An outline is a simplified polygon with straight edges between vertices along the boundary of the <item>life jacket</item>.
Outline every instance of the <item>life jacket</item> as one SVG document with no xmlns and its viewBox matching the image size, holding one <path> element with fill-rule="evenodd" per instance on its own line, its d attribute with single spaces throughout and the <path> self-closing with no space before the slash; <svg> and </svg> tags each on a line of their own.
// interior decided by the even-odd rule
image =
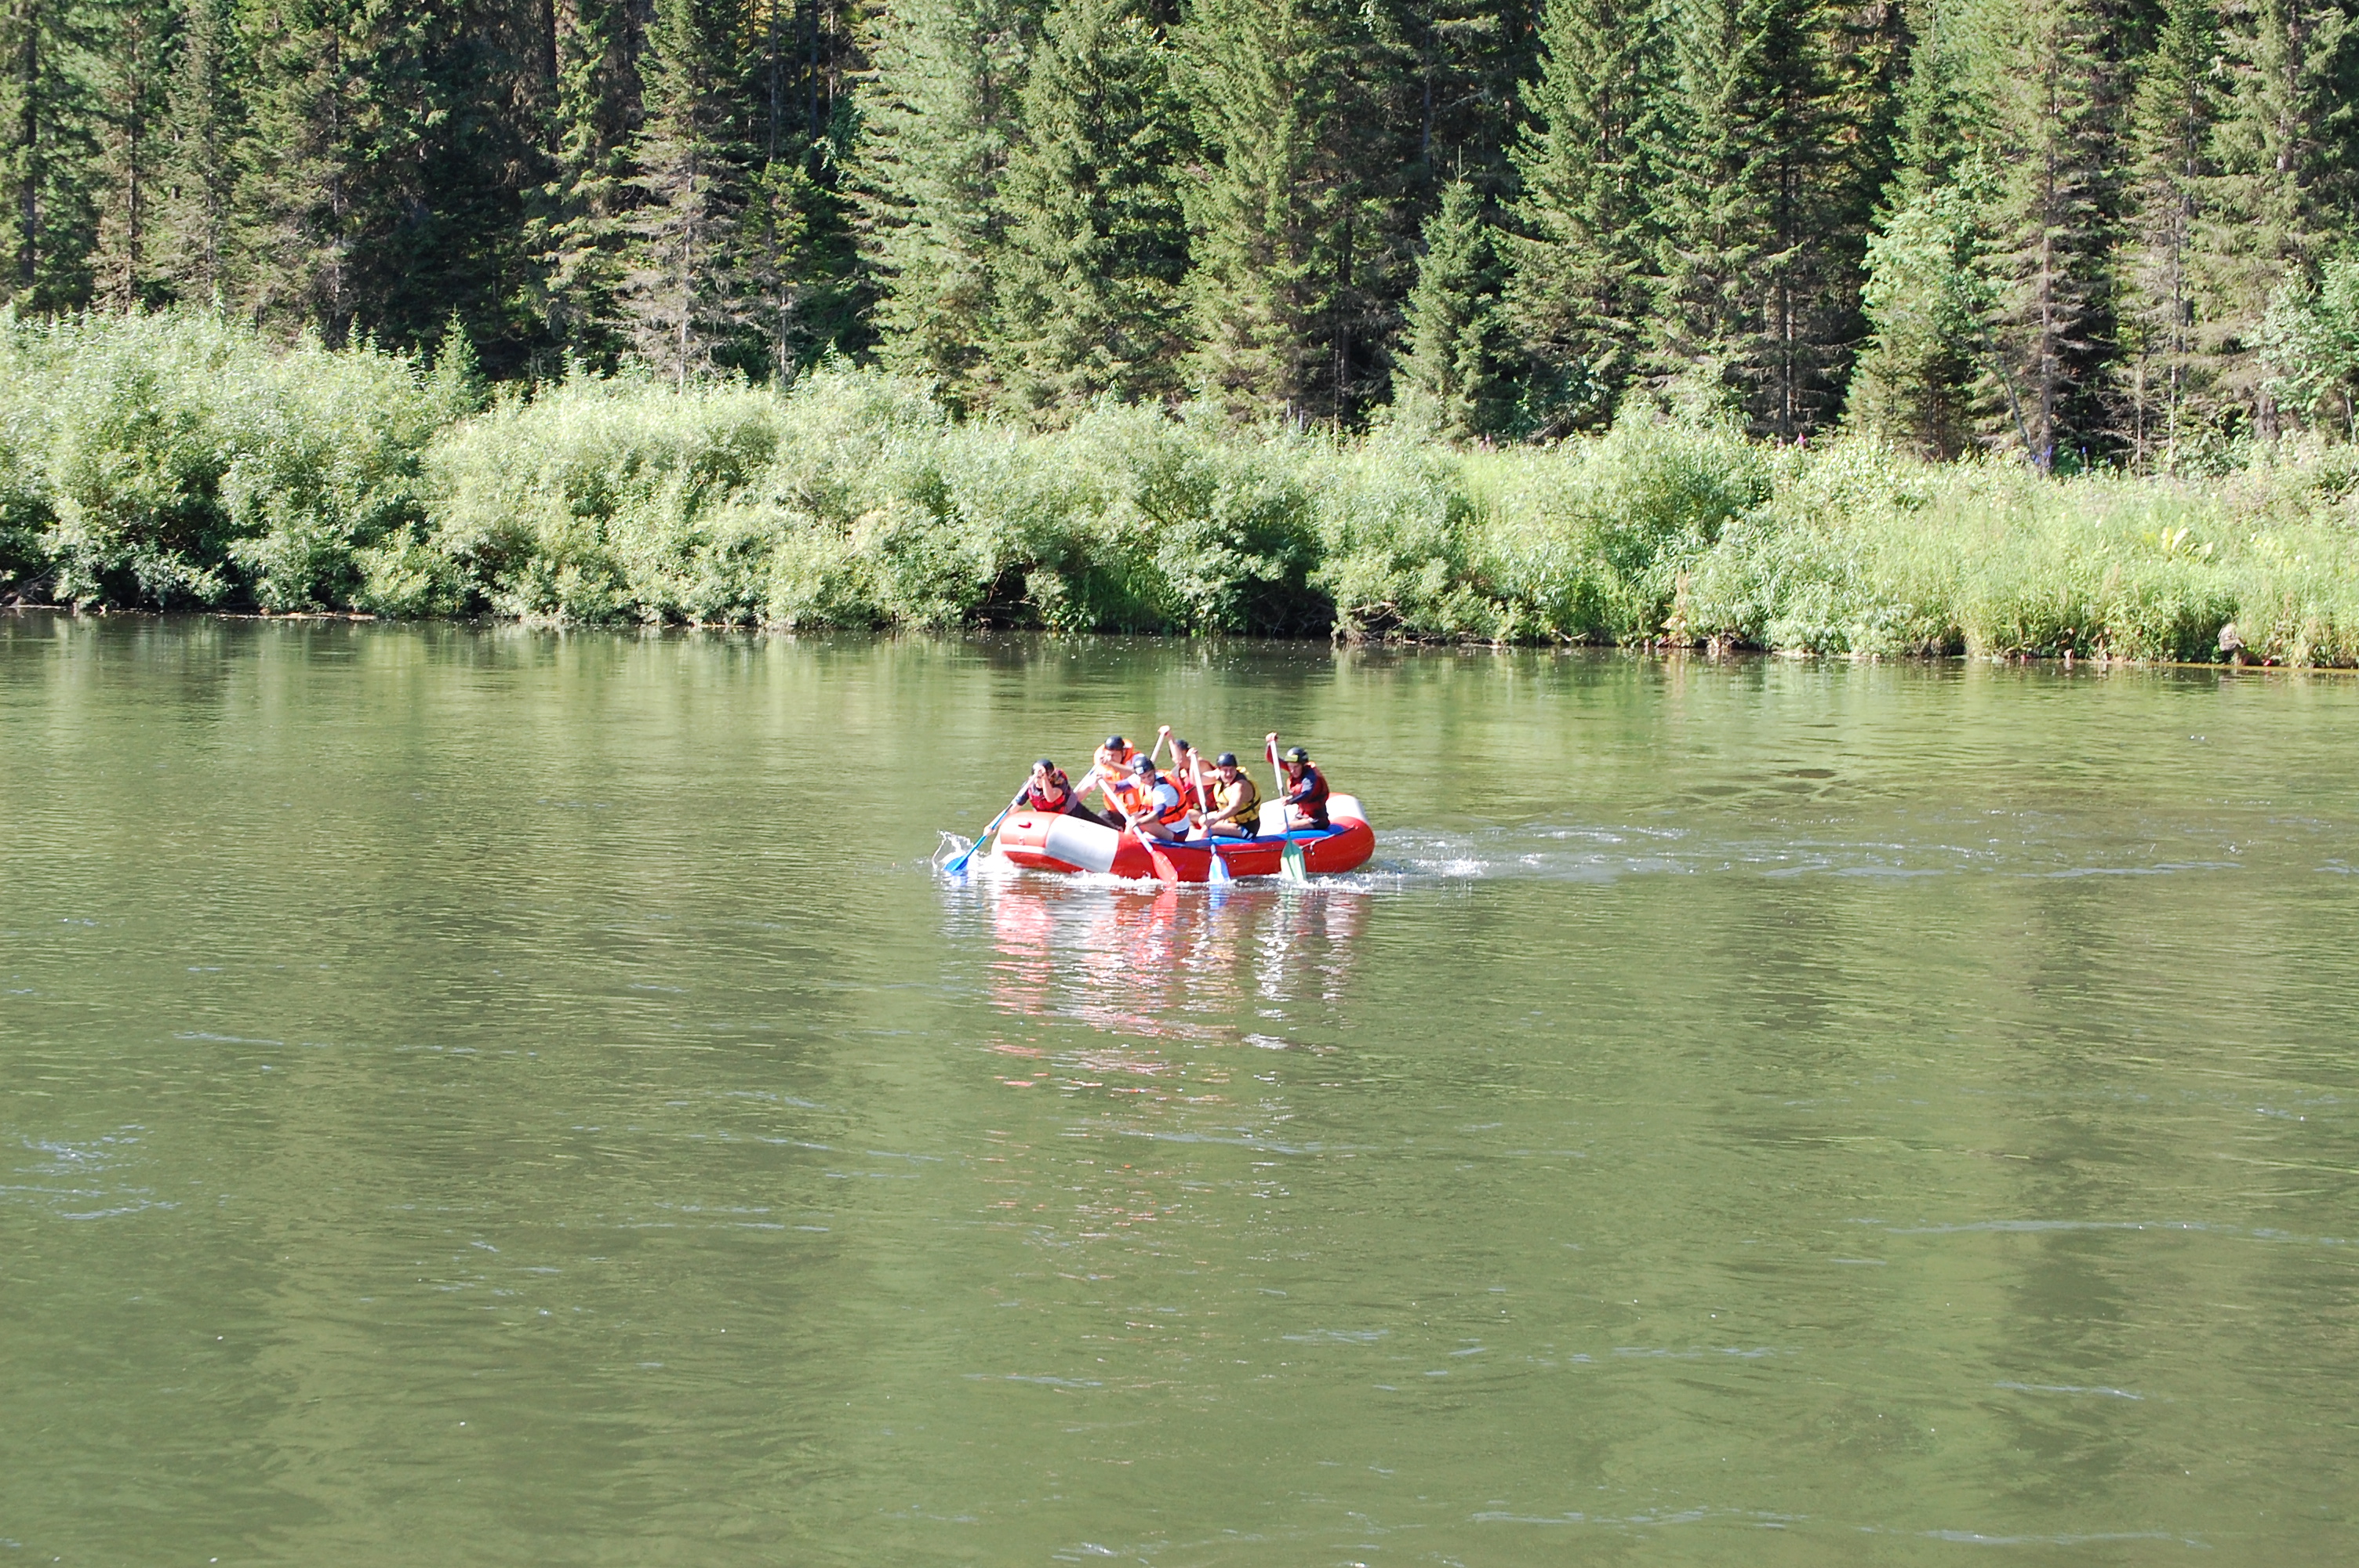
<svg viewBox="0 0 2359 1568">
<path fill-rule="evenodd" d="M 1069 779 L 1061 769 L 1051 770 L 1045 793 L 1037 780 L 1027 780 L 1024 792 L 1026 800 L 1034 811 L 1050 814 L 1063 814 L 1078 803 Z"/>
<path fill-rule="evenodd" d="M 1203 788 L 1199 788 L 1195 766 L 1182 767 L 1176 764 L 1165 776 L 1179 792 L 1182 804 L 1191 810 L 1205 809 L 1210 798 L 1210 792 L 1216 780 L 1216 774 L 1209 768 L 1204 770 Z M 1201 764 L 1201 760 L 1200 755 L 1193 759 L 1194 763 Z"/>
<path fill-rule="evenodd" d="M 1325 827 L 1328 822 L 1327 804 L 1330 794 L 1328 784 L 1315 765 L 1305 763 L 1301 777 L 1288 784 L 1283 799 L 1286 805 L 1301 812 L 1317 826 Z"/>
<path fill-rule="evenodd" d="M 1094 784 L 1100 787 L 1111 803 L 1116 791 L 1127 785 L 1131 777 L 1130 762 L 1136 754 L 1135 748 L 1126 748 L 1121 755 L 1110 762 L 1102 759 L 1094 761 L 1081 787 L 1083 793 Z"/>
<path fill-rule="evenodd" d="M 1252 814 L 1260 800 L 1258 788 L 1250 775 L 1241 770 L 1234 784 L 1226 783 L 1215 776 L 1208 779 L 1207 785 L 1212 794 L 1214 804 L 1212 809 L 1220 813 L 1234 813 L 1234 818 L 1252 829 L 1257 821 Z"/>
<path fill-rule="evenodd" d="M 1186 821 L 1190 807 L 1169 776 L 1159 774 L 1143 783 L 1135 773 L 1132 778 L 1116 786 L 1114 791 L 1116 806 L 1126 817 L 1150 814 L 1154 821 L 1168 827 L 1176 828 Z M 1169 789 L 1171 798 L 1168 804 L 1157 800 L 1158 790 Z"/>
<path fill-rule="evenodd" d="M 1169 805 L 1156 806 L 1157 820 L 1168 828 L 1180 829 L 1185 827 L 1191 808 L 1187 792 L 1172 775 L 1163 775 L 1158 782 L 1160 785 L 1169 787 L 1172 797 Z M 1150 789 L 1149 799 L 1154 798 Z"/>
<path fill-rule="evenodd" d="M 1103 785 L 1103 792 L 1109 805 L 1114 811 L 1125 816 L 1135 816 L 1145 809 L 1150 786 L 1143 786 L 1132 776 L 1126 775 L 1119 779 L 1109 781 Z"/>
</svg>

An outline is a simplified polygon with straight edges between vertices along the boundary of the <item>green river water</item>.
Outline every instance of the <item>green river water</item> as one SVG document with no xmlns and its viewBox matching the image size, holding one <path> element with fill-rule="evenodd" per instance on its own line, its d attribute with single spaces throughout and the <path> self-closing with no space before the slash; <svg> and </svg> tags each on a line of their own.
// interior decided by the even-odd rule
<svg viewBox="0 0 2359 1568">
<path fill-rule="evenodd" d="M 51 617 L 0 614 L 0 1563 L 2345 1563 L 2359 1558 L 2358 683 L 2339 677 L 1093 642 L 831 640 Z M 1336 883 L 1183 891 L 929 872 L 939 827 L 975 833 L 1040 750 L 1078 765 L 1095 739 L 1166 720 L 1212 747 L 1303 739 L 1377 823 L 1375 861 Z"/>
</svg>

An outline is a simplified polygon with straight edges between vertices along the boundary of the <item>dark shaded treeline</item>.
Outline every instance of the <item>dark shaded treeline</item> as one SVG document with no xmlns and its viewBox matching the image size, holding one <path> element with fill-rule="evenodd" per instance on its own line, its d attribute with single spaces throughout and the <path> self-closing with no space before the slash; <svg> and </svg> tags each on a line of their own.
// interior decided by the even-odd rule
<svg viewBox="0 0 2359 1568">
<path fill-rule="evenodd" d="M 675 382 L 718 371 L 776 378 L 839 351 L 933 377 L 952 407 L 1059 425 L 1095 400 L 1210 401 L 1236 416 L 1358 424 L 1391 416 L 1448 437 L 1544 438 L 1605 425 L 1634 400 L 1736 414 L 1757 434 L 1792 439 L 1851 420 L 1940 456 L 2011 449 L 2040 464 L 2216 465 L 2242 440 L 2307 424 L 2347 434 L 2359 359 L 2359 0 L 16 0 L 6 20 L 7 265 L 19 311 L 219 302 L 270 328 L 421 345 L 461 325 L 495 374 L 539 376 L 638 361 Z"/>
</svg>

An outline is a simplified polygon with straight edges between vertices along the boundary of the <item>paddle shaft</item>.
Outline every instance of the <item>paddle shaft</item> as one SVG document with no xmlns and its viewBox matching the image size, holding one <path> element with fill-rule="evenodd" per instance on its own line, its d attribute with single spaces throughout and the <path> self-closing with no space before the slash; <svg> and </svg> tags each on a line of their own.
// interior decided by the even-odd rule
<svg viewBox="0 0 2359 1568">
<path fill-rule="evenodd" d="M 973 855 L 1024 798 L 1026 786 L 1021 785 L 1009 803 L 987 826 L 973 843 L 944 868 L 946 874 L 954 875 L 962 873 Z"/>
</svg>

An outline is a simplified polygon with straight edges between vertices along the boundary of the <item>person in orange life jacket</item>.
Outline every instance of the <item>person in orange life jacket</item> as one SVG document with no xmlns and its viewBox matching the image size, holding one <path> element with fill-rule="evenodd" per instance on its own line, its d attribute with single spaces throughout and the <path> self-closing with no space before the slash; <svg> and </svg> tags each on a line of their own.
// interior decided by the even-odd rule
<svg viewBox="0 0 2359 1568">
<path fill-rule="evenodd" d="M 1260 796 L 1252 778 L 1240 769 L 1234 753 L 1223 752 L 1217 758 L 1215 774 L 1206 781 L 1210 797 L 1204 809 L 1194 815 L 1207 837 L 1254 837 L 1257 831 Z"/>
<path fill-rule="evenodd" d="M 1018 804 L 1037 813 L 1046 815 L 1069 815 L 1105 826 L 1112 826 L 1104 817 L 1082 806 L 1079 792 L 1073 788 L 1067 775 L 1048 758 L 1037 760 L 1031 774 L 1018 798 Z"/>
<path fill-rule="evenodd" d="M 1328 813 L 1329 787 L 1321 772 L 1311 764 L 1308 751 L 1298 745 L 1286 751 L 1284 765 L 1288 782 L 1283 797 L 1288 827 L 1294 829 L 1327 829 L 1331 825 Z"/>
<path fill-rule="evenodd" d="M 1101 792 L 1109 814 L 1117 813 L 1116 793 L 1128 785 L 1131 762 L 1137 753 L 1121 735 L 1113 735 L 1096 750 L 1092 766 L 1077 787 L 1077 795 L 1085 796 L 1094 787 Z"/>
<path fill-rule="evenodd" d="M 1121 793 L 1117 805 L 1125 812 L 1125 827 L 1137 828 L 1150 838 L 1175 840 L 1184 837 L 1190 815 L 1176 787 L 1169 779 L 1159 776 L 1151 759 L 1143 756 L 1133 759 L 1131 782 Z"/>
</svg>

